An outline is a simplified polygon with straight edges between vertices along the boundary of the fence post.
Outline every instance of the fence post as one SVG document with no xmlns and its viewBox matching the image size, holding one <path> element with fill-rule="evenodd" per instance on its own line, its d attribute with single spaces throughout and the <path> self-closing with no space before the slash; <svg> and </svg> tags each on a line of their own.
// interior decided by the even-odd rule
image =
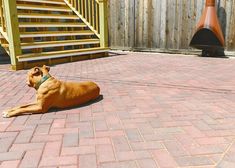
<svg viewBox="0 0 235 168">
<path fill-rule="evenodd" d="M 99 0 L 99 21 L 100 37 L 100 43 L 101 47 L 108 47 L 108 25 L 107 4 L 107 0 Z"/>
<path fill-rule="evenodd" d="M 20 40 L 20 36 L 18 18 L 16 3 L 16 0 L 3 0 L 4 2 L 4 6 L 6 25 L 6 29 L 9 41 L 9 47 L 11 62 L 12 69 L 17 70 L 19 65 L 17 58 L 18 55 L 21 55 L 22 51 L 21 52 Z"/>
</svg>

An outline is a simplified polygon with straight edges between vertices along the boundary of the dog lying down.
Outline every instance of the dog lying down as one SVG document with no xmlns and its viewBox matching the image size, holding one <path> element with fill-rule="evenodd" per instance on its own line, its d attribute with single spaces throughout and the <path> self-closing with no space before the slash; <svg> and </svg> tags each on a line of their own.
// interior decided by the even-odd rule
<svg viewBox="0 0 235 168">
<path fill-rule="evenodd" d="M 50 67 L 44 65 L 43 67 L 35 67 L 30 70 L 27 75 L 27 85 L 36 89 L 36 99 L 35 103 L 33 103 L 13 108 L 9 110 L 3 112 L 3 117 L 9 117 L 16 116 L 22 114 L 44 113 L 48 111 L 51 107 L 58 108 L 66 108 L 81 105 L 90 101 L 98 98 L 100 94 L 100 88 L 93 82 L 88 81 L 86 82 L 81 82 L 77 83 L 73 82 L 66 82 L 60 81 L 56 79 L 49 74 Z"/>
</svg>

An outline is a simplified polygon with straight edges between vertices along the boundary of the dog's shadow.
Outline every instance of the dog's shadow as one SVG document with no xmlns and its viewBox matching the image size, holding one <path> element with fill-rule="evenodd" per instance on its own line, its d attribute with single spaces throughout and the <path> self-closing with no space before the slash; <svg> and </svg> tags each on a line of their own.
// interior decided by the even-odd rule
<svg viewBox="0 0 235 168">
<path fill-rule="evenodd" d="M 92 100 L 88 102 L 81 105 L 69 107 L 67 108 L 61 108 L 63 109 L 59 108 L 52 108 L 47 112 L 43 114 L 46 114 L 47 113 L 60 112 L 68 110 L 77 109 L 84 107 L 89 106 L 93 104 L 97 103 L 103 100 L 103 95 L 100 95 L 99 97 L 94 100 Z"/>
</svg>

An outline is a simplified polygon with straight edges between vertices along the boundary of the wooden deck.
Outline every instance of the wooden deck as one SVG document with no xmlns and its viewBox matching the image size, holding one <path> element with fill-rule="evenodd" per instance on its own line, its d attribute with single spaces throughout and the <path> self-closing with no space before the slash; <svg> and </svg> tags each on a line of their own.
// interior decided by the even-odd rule
<svg viewBox="0 0 235 168">
<path fill-rule="evenodd" d="M 78 57 L 90 55 L 104 55 L 108 51 L 107 28 L 107 2 L 99 0 L 86 1 L 82 0 L 47 0 L 49 1 L 41 0 L 14 0 L 10 1 L 6 0 L 0 0 L 0 32 L 1 44 L 4 48 L 11 58 L 11 64 L 13 69 L 28 68 L 24 65 L 29 65 L 33 60 L 33 64 L 43 60 L 47 59 L 47 62 L 51 62 L 51 59 L 63 59 L 66 63 L 66 60 L 75 60 L 70 57 Z"/>
</svg>

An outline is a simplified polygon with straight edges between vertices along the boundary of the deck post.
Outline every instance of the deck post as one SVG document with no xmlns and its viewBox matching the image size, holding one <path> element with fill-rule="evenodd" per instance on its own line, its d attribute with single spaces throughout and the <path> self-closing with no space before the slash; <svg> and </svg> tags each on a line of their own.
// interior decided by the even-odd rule
<svg viewBox="0 0 235 168">
<path fill-rule="evenodd" d="M 101 47 L 105 48 L 108 47 L 108 24 L 107 7 L 107 0 L 98 0 L 99 2 L 99 24 L 100 28 L 99 26 L 100 34 L 100 43 Z"/>
<path fill-rule="evenodd" d="M 18 55 L 21 55 L 22 51 L 21 52 L 20 40 L 20 36 L 18 18 L 16 3 L 16 0 L 3 0 L 4 2 L 4 7 L 6 23 L 6 29 L 9 41 L 9 47 L 11 62 L 12 69 L 17 70 L 19 65 L 17 58 Z"/>
</svg>

